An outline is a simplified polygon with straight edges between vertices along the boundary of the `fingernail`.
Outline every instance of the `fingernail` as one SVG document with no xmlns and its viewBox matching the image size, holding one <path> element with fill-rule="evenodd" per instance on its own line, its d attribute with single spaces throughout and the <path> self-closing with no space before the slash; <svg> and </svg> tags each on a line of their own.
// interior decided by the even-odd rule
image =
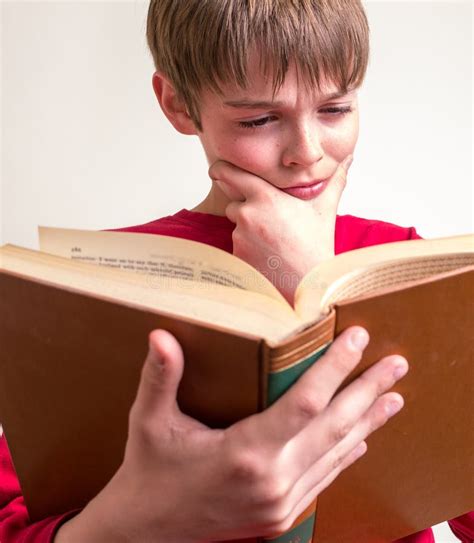
<svg viewBox="0 0 474 543">
<path fill-rule="evenodd" d="M 364 349 L 367 345 L 369 340 L 369 337 L 366 331 L 360 330 L 358 330 L 351 335 L 351 341 L 353 345 L 356 349 L 360 350 Z"/>
<path fill-rule="evenodd" d="M 351 165 L 353 161 L 353 156 L 352 154 L 347 157 L 346 158 L 343 163 L 343 166 L 346 172 L 348 172 Z"/>
<path fill-rule="evenodd" d="M 408 370 L 408 366 L 406 362 L 403 362 L 396 366 L 394 370 L 393 375 L 395 379 L 399 379 L 404 376 L 407 372 Z"/>
<path fill-rule="evenodd" d="M 391 401 L 386 406 L 386 411 L 389 416 L 393 416 L 394 415 L 402 409 L 403 405 L 402 403 Z"/>
</svg>

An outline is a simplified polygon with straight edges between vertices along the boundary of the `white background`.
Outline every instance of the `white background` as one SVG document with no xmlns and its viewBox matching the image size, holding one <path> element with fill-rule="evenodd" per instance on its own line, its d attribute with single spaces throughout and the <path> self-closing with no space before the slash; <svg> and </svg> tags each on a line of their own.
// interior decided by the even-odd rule
<svg viewBox="0 0 474 543">
<path fill-rule="evenodd" d="M 94 229 L 140 224 L 186 207 L 192 208 L 208 193 L 207 165 L 197 138 L 177 134 L 162 115 L 151 88 L 152 62 L 145 43 L 146 2 L 37 2 L 3 1 L 1 5 L 2 20 L 2 71 L 1 220 L 0 241 L 37 247 L 37 224 Z M 371 29 L 372 55 L 366 82 L 360 94 L 361 134 L 340 211 L 416 227 L 423 237 L 434 237 L 472 231 L 472 10 L 471 2 L 366 2 Z"/>
<path fill-rule="evenodd" d="M 0 1 L 1 69 L 0 242 L 37 247 L 37 225 L 95 229 L 140 224 L 197 204 L 208 192 L 207 164 L 196 137 L 186 137 L 175 133 L 160 111 L 151 86 L 153 64 L 145 42 L 146 3 L 139 1 L 116 2 L 64 1 L 54 2 Z M 339 212 L 385 220 L 406 226 L 416 226 L 420 234 L 429 238 L 473 231 L 472 172 L 472 2 L 365 2 L 371 28 L 371 59 L 365 84 L 360 93 L 361 125 L 360 138 Z M 436 528 L 438 542 L 457 541 L 444 526 Z"/>
</svg>

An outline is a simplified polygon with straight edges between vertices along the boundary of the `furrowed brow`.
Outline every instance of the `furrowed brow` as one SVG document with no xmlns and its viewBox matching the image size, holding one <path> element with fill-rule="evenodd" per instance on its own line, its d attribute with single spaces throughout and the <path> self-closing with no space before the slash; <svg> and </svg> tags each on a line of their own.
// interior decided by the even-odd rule
<svg viewBox="0 0 474 543">
<path fill-rule="evenodd" d="M 244 99 L 225 101 L 224 105 L 231 107 L 237 108 L 254 109 L 265 109 L 278 108 L 284 106 L 284 102 L 278 101 L 256 101 L 245 98 Z M 321 97 L 321 101 L 327 101 L 345 96 L 347 94 L 351 91 L 338 91 Z"/>
</svg>

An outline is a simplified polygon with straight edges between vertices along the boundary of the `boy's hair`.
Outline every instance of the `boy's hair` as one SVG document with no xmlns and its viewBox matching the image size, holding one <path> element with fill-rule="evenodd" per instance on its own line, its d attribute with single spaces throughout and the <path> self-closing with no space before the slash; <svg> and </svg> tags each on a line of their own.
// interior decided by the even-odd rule
<svg viewBox="0 0 474 543">
<path fill-rule="evenodd" d="M 306 84 L 319 89 L 324 77 L 345 92 L 361 85 L 367 68 L 369 52 L 369 31 L 367 19 L 360 0 L 151 0 L 148 11 L 147 26 L 147 41 L 152 54 L 156 70 L 163 73 L 173 85 L 178 95 L 183 101 L 196 127 L 202 131 L 199 112 L 199 99 L 201 90 L 209 88 L 222 96 L 220 84 L 233 83 L 247 89 L 247 63 L 249 52 L 258 51 L 262 73 L 267 76 L 271 73 L 274 95 L 282 85 L 290 62 L 294 61 Z"/>
</svg>

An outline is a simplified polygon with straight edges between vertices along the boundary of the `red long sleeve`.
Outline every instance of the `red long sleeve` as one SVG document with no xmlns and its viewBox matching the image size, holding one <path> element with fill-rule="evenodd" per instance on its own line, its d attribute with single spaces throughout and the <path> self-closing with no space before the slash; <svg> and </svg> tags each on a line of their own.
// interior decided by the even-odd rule
<svg viewBox="0 0 474 543">
<path fill-rule="evenodd" d="M 58 528 L 63 523 L 78 513 L 78 509 L 62 515 L 47 518 L 35 523 L 30 522 L 10 455 L 5 437 L 3 434 L 0 438 L 0 543 L 51 543 Z"/>
<path fill-rule="evenodd" d="M 462 543 L 474 543 L 474 511 L 472 511 L 454 519 L 448 521 L 449 524 L 452 531 L 456 536 Z"/>
</svg>

